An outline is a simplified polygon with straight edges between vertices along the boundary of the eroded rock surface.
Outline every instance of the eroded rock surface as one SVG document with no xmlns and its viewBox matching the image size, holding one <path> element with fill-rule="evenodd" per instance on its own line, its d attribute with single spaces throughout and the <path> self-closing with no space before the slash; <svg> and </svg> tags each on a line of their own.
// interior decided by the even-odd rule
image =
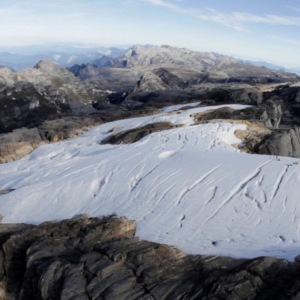
<svg viewBox="0 0 300 300">
<path fill-rule="evenodd" d="M 215 256 L 187 255 L 173 247 L 150 242 L 134 237 L 136 224 L 124 218 L 109 217 L 89 219 L 85 216 L 56 223 L 47 222 L 37 226 L 17 224 L 5 224 L 0 226 L 0 261 L 0 289 L 4 299 L 29 299 L 33 300 L 48 299 L 64 299 L 133 300 L 216 299 L 241 300 L 258 299 L 298 299 L 300 290 L 299 284 L 300 264 L 274 258 L 264 257 L 249 260 Z"/>
</svg>

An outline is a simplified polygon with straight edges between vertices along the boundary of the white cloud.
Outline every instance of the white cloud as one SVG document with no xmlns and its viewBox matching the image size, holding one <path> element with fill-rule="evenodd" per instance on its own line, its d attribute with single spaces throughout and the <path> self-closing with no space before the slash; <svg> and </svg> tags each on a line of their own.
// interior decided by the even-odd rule
<svg viewBox="0 0 300 300">
<path fill-rule="evenodd" d="M 21 13 L 21 11 L 17 5 L 13 5 L 13 6 L 2 8 L 0 8 L 0 16 L 6 17 L 13 16 L 14 16 Z"/>
<path fill-rule="evenodd" d="M 162 0 L 145 0 L 145 1 L 158 6 L 162 6 L 166 7 L 173 8 L 173 9 L 178 7 L 178 6 L 171 3 L 166 2 Z"/>
<path fill-rule="evenodd" d="M 216 12 L 217 11 L 213 11 L 210 9 L 211 14 L 202 14 L 198 16 L 199 19 L 219 23 L 226 26 L 234 29 L 238 31 L 245 31 L 245 29 L 240 22 L 239 22 L 234 18 L 232 16 Z"/>
<path fill-rule="evenodd" d="M 287 39 L 279 37 L 275 37 L 275 39 L 285 43 L 287 43 L 291 45 L 293 45 L 299 47 L 300 47 L 300 40 Z"/>
<path fill-rule="evenodd" d="M 294 11 L 299 12 L 300 12 L 300 8 L 299 7 L 289 6 L 285 6 L 287 7 Z"/>
<path fill-rule="evenodd" d="M 300 18 L 298 17 L 283 16 L 273 15 L 264 15 L 262 16 L 245 13 L 235 12 L 231 14 L 232 18 L 238 22 L 249 23 L 261 23 L 273 25 L 283 25 L 300 26 Z"/>
<path fill-rule="evenodd" d="M 199 19 L 206 20 L 216 22 L 232 28 L 239 31 L 245 31 L 245 25 L 251 23 L 274 25 L 295 26 L 300 26 L 300 18 L 296 17 L 290 17 L 274 15 L 263 15 L 263 16 L 246 13 L 240 12 L 233 12 L 229 14 L 224 14 L 210 9 L 210 13 L 206 14 L 199 15 Z"/>
<path fill-rule="evenodd" d="M 219 12 L 213 8 L 205 8 L 200 14 L 194 10 L 180 7 L 180 6 L 173 3 L 168 2 L 164 0 L 143 0 L 157 6 L 162 6 L 171 9 L 180 13 L 189 14 L 193 16 L 202 20 L 209 21 L 221 24 L 228 27 L 232 28 L 238 31 L 246 31 L 246 24 L 252 23 L 273 25 L 296 26 L 300 26 L 300 17 L 284 16 L 267 14 L 265 15 L 259 15 L 251 14 L 244 12 L 239 12 L 225 13 Z M 300 11 L 300 9 L 292 7 L 295 11 L 296 10 Z"/>
<path fill-rule="evenodd" d="M 194 9 L 189 9 L 183 8 L 178 5 L 162 0 L 142 0 L 144 1 L 152 4 L 157 6 L 161 6 L 164 7 L 169 8 L 177 12 L 184 14 L 188 14 L 196 16 L 196 10 Z M 180 2 L 183 0 L 174 0 L 172 1 Z"/>
</svg>

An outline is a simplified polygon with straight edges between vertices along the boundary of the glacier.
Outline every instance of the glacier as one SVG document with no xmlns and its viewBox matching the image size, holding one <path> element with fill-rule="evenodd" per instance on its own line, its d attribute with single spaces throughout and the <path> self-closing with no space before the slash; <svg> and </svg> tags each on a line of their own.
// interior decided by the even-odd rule
<svg viewBox="0 0 300 300">
<path fill-rule="evenodd" d="M 190 254 L 201 254 L 251 258 L 259 256 L 274 256 L 291 260 L 299 254 L 300 242 L 300 160 L 294 158 L 247 154 L 240 151 L 231 145 L 241 143 L 234 133 L 237 129 L 246 130 L 246 125 L 227 122 L 219 122 L 195 125 L 192 114 L 218 108 L 223 106 L 197 107 L 178 111 L 185 105 L 165 108 L 159 115 L 116 121 L 98 126 L 77 138 L 57 143 L 41 146 L 29 155 L 15 162 L 0 165 L 0 190 L 13 189 L 11 193 L 0 196 L 0 213 L 3 217 L 2 223 L 24 223 L 39 224 L 43 222 L 66 219 L 82 214 L 87 214 L 91 217 L 115 214 L 137 221 L 137 236 L 147 240 L 175 246 Z M 112 134 L 122 131 L 143 126 L 156 122 L 171 122 L 175 125 L 185 126 L 151 134 L 133 144 L 121 145 L 100 145 L 102 141 Z M 222 105 L 237 109 L 246 109 L 247 105 Z M 112 133 L 112 128 L 120 128 Z"/>
</svg>

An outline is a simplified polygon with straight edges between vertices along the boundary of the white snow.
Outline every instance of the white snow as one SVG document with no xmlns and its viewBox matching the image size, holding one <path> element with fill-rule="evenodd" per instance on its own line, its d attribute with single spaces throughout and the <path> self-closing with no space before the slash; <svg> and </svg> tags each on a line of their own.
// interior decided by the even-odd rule
<svg viewBox="0 0 300 300">
<path fill-rule="evenodd" d="M 101 216 L 115 213 L 137 221 L 137 236 L 148 240 L 177 246 L 186 252 L 196 254 L 225 255 L 237 257 L 275 256 L 291 259 L 300 254 L 300 209 L 299 200 L 300 168 L 298 159 L 283 158 L 279 161 L 276 157 L 244 154 L 230 145 L 241 141 L 234 136 L 235 129 L 246 129 L 246 125 L 225 123 L 212 123 L 182 127 L 149 135 L 135 144 L 123 145 L 99 145 L 101 141 L 109 136 L 112 128 L 121 127 L 120 131 L 159 121 L 170 121 L 176 124 L 193 124 L 191 114 L 214 108 L 206 108 L 196 108 L 177 113 L 117 121 L 96 127 L 80 137 L 70 140 L 40 147 L 26 157 L 13 163 L 0 165 L 0 190 L 11 188 L 16 190 L 8 194 L 0 196 L 0 213 L 4 216 L 3 223 L 18 222 L 39 223 L 49 220 L 59 220 L 86 213 L 92 216 Z M 248 106 L 230 105 L 233 109 L 243 109 Z"/>
</svg>

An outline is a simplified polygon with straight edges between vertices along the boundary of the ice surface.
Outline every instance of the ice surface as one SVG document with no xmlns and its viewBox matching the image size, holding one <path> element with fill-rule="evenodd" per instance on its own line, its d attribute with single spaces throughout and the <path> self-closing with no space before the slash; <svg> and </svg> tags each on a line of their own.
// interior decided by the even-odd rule
<svg viewBox="0 0 300 300">
<path fill-rule="evenodd" d="M 244 154 L 230 145 L 241 141 L 234 136 L 235 129 L 246 129 L 246 125 L 225 123 L 212 123 L 182 127 L 152 134 L 133 144 L 125 145 L 100 145 L 101 141 L 109 136 L 112 128 L 121 127 L 120 131 L 155 122 L 170 121 L 176 124 L 193 125 L 193 120 L 190 115 L 213 107 L 191 109 L 184 112 L 117 121 L 96 127 L 80 137 L 70 140 L 40 147 L 29 155 L 15 162 L 0 165 L 0 190 L 11 188 L 16 190 L 8 194 L 0 196 L 0 213 L 4 216 L 3 223 L 18 222 L 39 223 L 49 220 L 59 220 L 86 213 L 92 216 L 100 216 L 114 213 L 137 221 L 137 236 L 152 241 L 174 245 L 189 253 L 198 254 L 223 255 L 239 257 L 274 256 L 291 259 L 300 253 L 300 168 L 298 159 L 256 155 Z M 226 105 L 236 109 L 243 109 L 248 106 L 236 105 Z"/>
</svg>

